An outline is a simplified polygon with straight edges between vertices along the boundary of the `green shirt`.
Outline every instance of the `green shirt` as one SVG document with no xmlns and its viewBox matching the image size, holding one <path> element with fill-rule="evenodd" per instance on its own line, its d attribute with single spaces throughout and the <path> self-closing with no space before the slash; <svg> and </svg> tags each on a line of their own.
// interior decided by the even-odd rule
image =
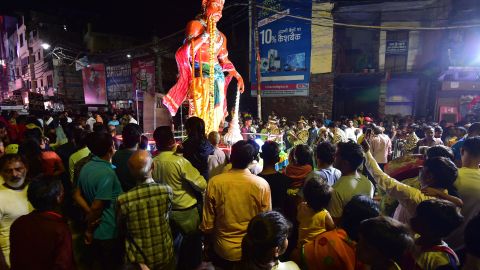
<svg viewBox="0 0 480 270">
<path fill-rule="evenodd" d="M 117 198 L 122 192 L 122 188 L 115 172 L 112 164 L 95 156 L 81 169 L 78 181 L 78 185 L 87 202 L 91 205 L 94 200 L 100 200 L 104 202 L 104 208 L 101 217 L 100 223 L 94 232 L 94 239 L 103 240 L 114 239 L 117 235 L 117 230 L 115 212 L 115 206 Z"/>
<path fill-rule="evenodd" d="M 126 192 L 136 186 L 135 180 L 132 177 L 128 168 L 128 161 L 129 159 L 135 151 L 128 149 L 123 149 L 116 151 L 112 159 L 112 163 L 116 168 L 115 170 L 118 178 L 121 184 L 123 191 Z"/>
</svg>

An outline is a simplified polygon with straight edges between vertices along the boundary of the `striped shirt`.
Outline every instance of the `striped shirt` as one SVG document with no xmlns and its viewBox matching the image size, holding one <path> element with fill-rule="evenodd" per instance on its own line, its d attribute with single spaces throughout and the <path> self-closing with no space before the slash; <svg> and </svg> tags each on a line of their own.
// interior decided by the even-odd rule
<svg viewBox="0 0 480 270">
<path fill-rule="evenodd" d="M 152 269 L 161 269 L 170 263 L 174 256 L 172 236 L 169 224 L 169 213 L 171 208 L 173 195 L 172 190 L 169 186 L 156 183 L 152 179 L 148 179 L 146 182 L 135 187 L 128 192 L 123 194 L 118 197 L 118 205 L 125 227 L 128 232 L 125 244 L 127 261 L 145 263 Z M 143 258 L 142 253 L 136 248 L 131 239 L 136 243 L 145 256 L 147 261 Z"/>
</svg>

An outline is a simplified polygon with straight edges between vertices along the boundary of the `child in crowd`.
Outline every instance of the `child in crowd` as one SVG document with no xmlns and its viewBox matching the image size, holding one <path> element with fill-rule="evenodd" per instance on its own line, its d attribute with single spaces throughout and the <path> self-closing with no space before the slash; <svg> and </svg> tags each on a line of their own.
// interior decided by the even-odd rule
<svg viewBox="0 0 480 270">
<path fill-rule="evenodd" d="M 388 217 L 381 216 L 363 221 L 360 226 L 359 235 L 359 239 L 356 251 L 358 259 L 362 262 L 371 266 L 370 270 L 390 270 L 411 269 L 411 267 L 402 268 L 402 262 L 404 262 L 405 255 L 413 247 L 414 241 L 410 234 L 406 225 Z"/>
<path fill-rule="evenodd" d="M 415 215 L 410 222 L 412 230 L 420 236 L 416 241 L 415 256 L 418 269 L 429 270 L 433 270 L 443 266 L 450 266 L 450 269 L 458 269 L 459 260 L 455 252 L 442 240 L 463 223 L 463 217 L 460 213 L 460 210 L 451 202 L 443 200 L 434 199 L 423 201 L 417 206 Z"/>
<path fill-rule="evenodd" d="M 289 164 L 285 170 L 285 174 L 293 180 L 290 187 L 292 189 L 299 189 L 304 186 L 304 182 L 307 177 L 313 170 L 313 152 L 309 146 L 302 144 L 292 149 L 289 156 Z"/>
<path fill-rule="evenodd" d="M 332 188 L 319 177 L 316 176 L 305 183 L 304 194 L 305 202 L 299 203 L 297 210 L 297 219 L 299 223 L 299 233 L 298 244 L 299 248 L 304 244 L 313 240 L 315 236 L 329 230 L 333 230 L 335 226 L 334 222 L 327 209 L 332 195 Z"/>
<path fill-rule="evenodd" d="M 247 230 L 242 242 L 242 256 L 241 261 L 233 268 L 237 270 L 301 270 L 293 261 L 285 262 L 280 262 L 279 257 L 287 251 L 288 243 L 287 238 L 291 230 L 291 224 L 285 217 L 278 212 L 274 211 L 270 211 L 259 214 L 250 220 Z"/>
</svg>

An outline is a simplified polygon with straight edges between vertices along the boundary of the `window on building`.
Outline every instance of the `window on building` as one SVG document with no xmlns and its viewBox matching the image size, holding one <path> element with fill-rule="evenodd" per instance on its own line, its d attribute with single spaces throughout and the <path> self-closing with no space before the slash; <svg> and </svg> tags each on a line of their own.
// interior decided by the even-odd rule
<svg viewBox="0 0 480 270">
<path fill-rule="evenodd" d="M 50 87 L 48 88 L 53 87 L 53 79 L 52 75 L 48 75 L 47 78 L 47 86 Z"/>
<path fill-rule="evenodd" d="M 37 59 L 40 60 L 41 58 L 41 50 L 38 51 Z"/>
<path fill-rule="evenodd" d="M 408 49 L 409 31 L 388 31 L 386 38 L 385 66 L 385 71 L 398 72 L 405 72 L 406 70 L 408 53 Z"/>
<path fill-rule="evenodd" d="M 40 87 L 41 87 L 45 86 L 43 84 L 43 79 L 39 79 L 40 83 Z"/>
<path fill-rule="evenodd" d="M 24 57 L 26 58 L 21 59 L 21 65 L 22 71 L 22 75 L 26 75 L 28 72 L 28 57 Z"/>
<path fill-rule="evenodd" d="M 20 47 L 23 47 L 24 41 L 23 33 L 22 34 L 21 33 L 19 37 Z"/>
<path fill-rule="evenodd" d="M 21 76 L 20 71 L 19 67 L 18 69 L 17 67 L 15 72 L 16 76 L 15 74 L 16 78 L 15 79 L 20 77 Z"/>
</svg>

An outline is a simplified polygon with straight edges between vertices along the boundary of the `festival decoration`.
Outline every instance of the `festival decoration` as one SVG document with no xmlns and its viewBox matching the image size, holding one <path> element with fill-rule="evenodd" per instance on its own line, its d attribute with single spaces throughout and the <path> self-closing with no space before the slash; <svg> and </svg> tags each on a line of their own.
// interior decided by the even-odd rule
<svg viewBox="0 0 480 270">
<path fill-rule="evenodd" d="M 242 77 L 236 70 L 232 62 L 228 59 L 227 40 L 224 34 L 219 31 L 216 26 L 222 15 L 224 0 L 202 0 L 203 13 L 194 20 L 189 22 L 186 28 L 186 38 L 184 44 L 176 51 L 176 59 L 179 72 L 177 83 L 172 87 L 162 101 L 172 115 L 175 115 L 180 105 L 187 98 L 189 102 L 189 116 L 197 116 L 205 121 L 206 132 L 217 131 L 227 114 L 226 93 L 229 84 L 233 76 L 237 81 L 237 91 L 243 94 L 244 86 Z M 238 121 L 238 114 L 231 116 Z M 229 73 L 226 77 L 223 72 Z"/>
</svg>

